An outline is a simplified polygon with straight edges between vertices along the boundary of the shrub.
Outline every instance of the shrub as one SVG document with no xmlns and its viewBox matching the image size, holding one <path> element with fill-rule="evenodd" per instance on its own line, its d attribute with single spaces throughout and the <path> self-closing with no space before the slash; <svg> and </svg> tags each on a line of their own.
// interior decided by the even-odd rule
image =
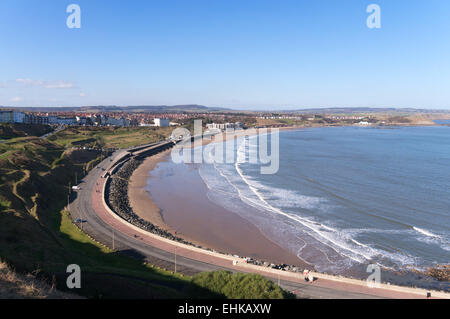
<svg viewBox="0 0 450 319">
<path fill-rule="evenodd" d="M 233 273 L 229 271 L 217 271 L 213 272 L 205 272 L 194 276 L 192 280 L 193 284 L 207 289 L 217 294 L 230 299 L 281 299 L 291 297 L 291 295 L 269 280 L 260 275 L 254 274 Z"/>
</svg>

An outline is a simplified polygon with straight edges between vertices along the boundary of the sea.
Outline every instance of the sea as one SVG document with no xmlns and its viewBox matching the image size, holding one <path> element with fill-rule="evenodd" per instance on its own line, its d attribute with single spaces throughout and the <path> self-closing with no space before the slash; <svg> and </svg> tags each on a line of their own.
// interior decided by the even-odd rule
<svg viewBox="0 0 450 319">
<path fill-rule="evenodd" d="M 202 149 L 205 161 L 201 164 L 181 164 L 198 171 L 198 175 L 207 187 L 207 196 L 210 201 L 247 220 L 259 229 L 261 233 L 278 245 L 291 252 L 320 272 L 363 278 L 367 277 L 367 265 L 377 265 L 390 275 L 404 272 L 416 274 L 430 267 L 450 264 L 450 121 L 442 121 L 437 126 L 397 127 L 324 127 L 279 131 L 279 170 L 274 174 L 261 174 L 261 167 L 266 165 L 256 155 L 261 153 L 262 139 L 268 140 L 268 148 L 276 156 L 276 148 L 268 134 L 240 137 L 233 144 L 233 160 L 228 163 L 213 160 L 219 148 Z M 160 162 L 152 175 L 157 175 L 170 170 L 172 161 Z M 399 284 L 415 285 L 424 280 L 420 275 L 401 281 L 396 279 Z M 447 290 L 450 285 L 430 281 L 426 286 Z M 151 192 L 160 185 L 149 182 L 147 189 Z M 153 198 L 158 205 L 158 198 Z"/>
<path fill-rule="evenodd" d="M 255 225 L 269 238 L 282 247 L 287 248 L 305 262 L 313 264 L 318 271 L 336 274 L 345 274 L 349 270 L 362 265 L 376 264 L 393 271 L 408 269 L 424 270 L 431 266 L 448 264 L 450 260 L 450 127 L 444 125 L 425 127 L 325 127 L 279 132 L 279 169 L 277 173 L 266 175 L 260 173 L 263 163 L 251 161 L 252 153 L 258 152 L 258 139 L 267 138 L 271 149 L 271 139 L 264 135 L 239 138 L 236 143 L 234 163 L 213 163 L 200 165 L 199 172 L 208 189 L 208 199 L 238 214 Z"/>
</svg>

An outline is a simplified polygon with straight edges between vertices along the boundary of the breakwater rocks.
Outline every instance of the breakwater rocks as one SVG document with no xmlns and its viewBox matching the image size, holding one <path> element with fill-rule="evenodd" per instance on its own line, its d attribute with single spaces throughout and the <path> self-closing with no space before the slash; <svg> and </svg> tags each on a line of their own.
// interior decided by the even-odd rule
<svg viewBox="0 0 450 319">
<path fill-rule="evenodd" d="M 438 266 L 431 268 L 430 268 L 424 273 L 427 275 L 436 279 L 440 281 L 450 281 L 450 265 L 438 265 Z"/>
<path fill-rule="evenodd" d="M 105 198 L 107 203 L 113 211 L 123 219 L 137 227 L 155 234 L 159 236 L 185 244 L 192 245 L 192 243 L 188 242 L 181 238 L 177 237 L 153 224 L 141 218 L 136 214 L 134 212 L 130 204 L 128 194 L 128 182 L 134 171 L 143 161 L 133 158 L 123 164 L 114 175 L 111 176 L 106 186 Z"/>
<path fill-rule="evenodd" d="M 144 160 L 140 158 L 134 157 L 119 165 L 120 165 L 117 170 L 109 179 L 106 185 L 105 194 L 105 199 L 108 206 L 119 216 L 133 225 L 147 231 L 162 237 L 195 247 L 213 252 L 217 252 L 209 248 L 194 244 L 176 236 L 141 218 L 136 214 L 134 212 L 130 204 L 128 194 L 128 183 L 133 173 Z M 257 265 L 280 270 L 295 272 L 302 271 L 298 267 L 285 264 L 275 264 L 251 258 L 233 255 L 235 257 L 245 259 L 246 263 Z M 221 254 L 230 255 L 230 254 L 224 252 L 220 252 Z"/>
</svg>

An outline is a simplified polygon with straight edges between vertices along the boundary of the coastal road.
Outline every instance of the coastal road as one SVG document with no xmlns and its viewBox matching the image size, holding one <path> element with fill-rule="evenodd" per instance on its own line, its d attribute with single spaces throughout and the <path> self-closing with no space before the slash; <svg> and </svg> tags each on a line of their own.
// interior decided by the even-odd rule
<svg viewBox="0 0 450 319">
<path fill-rule="evenodd" d="M 79 190 L 72 194 L 69 210 L 73 220 L 80 219 L 86 221 L 80 224 L 80 228 L 97 241 L 117 251 L 140 258 L 154 265 L 171 270 L 174 269 L 176 259 L 177 271 L 190 275 L 205 271 L 224 270 L 248 272 L 256 272 L 251 270 L 233 268 L 230 262 L 202 254 L 196 252 L 186 253 L 188 249 L 178 248 L 179 256 L 174 249 L 175 245 L 160 241 L 153 236 L 148 238 L 140 232 L 123 222 L 117 222 L 117 217 L 107 216 L 102 200 L 102 187 L 105 179 L 101 177 L 115 160 L 127 152 L 123 150 L 114 153 L 111 157 L 106 159 L 95 168 L 81 181 Z M 258 272 L 261 274 L 280 284 L 283 288 L 295 293 L 300 298 L 364 299 L 371 298 L 418 298 L 418 295 L 397 292 L 373 293 L 366 287 L 355 287 L 351 285 L 333 282 L 321 279 L 312 284 L 298 281 L 292 281 L 287 278 L 278 278 L 273 274 Z"/>
<path fill-rule="evenodd" d="M 175 258 L 174 253 L 166 251 L 147 245 L 137 238 L 128 236 L 114 229 L 98 216 L 92 205 L 92 193 L 96 191 L 98 181 L 111 164 L 111 160 L 108 158 L 91 171 L 79 184 L 80 189 L 72 194 L 69 209 L 72 219 L 75 220 L 78 218 L 87 222 L 79 224 L 79 227 L 97 241 L 111 248 L 114 246 L 114 250 L 124 252 L 131 255 L 144 257 L 151 262 L 156 260 L 158 265 L 167 268 L 174 263 Z M 197 262 L 197 261 L 178 256 L 177 261 L 177 265 L 178 271 L 184 271 L 194 273 L 201 271 L 210 271 L 219 269 L 216 266 Z M 118 158 L 126 152 L 123 151 L 117 151 L 112 158 Z"/>
</svg>

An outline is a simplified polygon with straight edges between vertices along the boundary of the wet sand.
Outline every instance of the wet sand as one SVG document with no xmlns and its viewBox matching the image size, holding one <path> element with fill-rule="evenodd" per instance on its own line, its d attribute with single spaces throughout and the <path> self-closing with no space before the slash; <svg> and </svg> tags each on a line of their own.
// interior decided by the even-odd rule
<svg viewBox="0 0 450 319">
<path fill-rule="evenodd" d="M 168 150 L 145 159 L 145 160 L 134 172 L 129 182 L 128 193 L 130 204 L 134 212 L 144 219 L 163 229 L 173 232 L 173 230 L 165 224 L 160 212 L 159 207 L 154 203 L 146 189 L 147 182 L 150 176 L 150 173 L 163 158 L 170 154 L 170 150 Z"/>
<path fill-rule="evenodd" d="M 251 257 L 277 264 L 285 263 L 302 267 L 311 266 L 306 264 L 293 254 L 277 245 L 266 237 L 252 224 L 238 215 L 210 201 L 207 196 L 208 189 L 201 178 L 194 164 L 185 165 L 171 163 L 163 169 L 154 169 L 160 161 L 170 161 L 170 151 L 149 158 L 134 172 L 129 184 L 129 192 L 130 202 L 133 209 L 140 217 L 173 233 L 193 243 L 225 253 L 236 254 L 240 256 Z"/>
</svg>

